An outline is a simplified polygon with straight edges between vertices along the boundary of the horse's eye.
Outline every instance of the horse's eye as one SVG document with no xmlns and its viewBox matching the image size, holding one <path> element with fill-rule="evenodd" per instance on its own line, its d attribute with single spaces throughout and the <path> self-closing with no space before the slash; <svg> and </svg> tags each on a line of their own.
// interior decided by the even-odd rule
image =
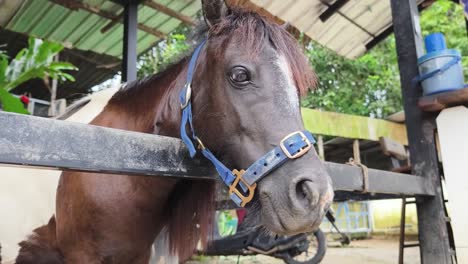
<svg viewBox="0 0 468 264">
<path fill-rule="evenodd" d="M 250 80 L 250 78 L 249 73 L 247 69 L 243 67 L 237 66 L 232 69 L 230 73 L 230 80 L 236 84 L 247 84 Z"/>
</svg>

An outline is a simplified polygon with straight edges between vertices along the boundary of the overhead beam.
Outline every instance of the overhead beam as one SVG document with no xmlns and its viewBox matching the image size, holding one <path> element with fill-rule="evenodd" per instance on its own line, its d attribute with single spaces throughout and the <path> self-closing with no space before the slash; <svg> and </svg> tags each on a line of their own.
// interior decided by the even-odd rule
<svg viewBox="0 0 468 264">
<path fill-rule="evenodd" d="M 392 34 L 394 30 L 393 28 L 393 24 L 392 24 L 389 26 L 365 45 L 366 50 L 369 50 L 376 46 L 379 43 L 385 39 Z M 420 12 L 424 10 L 426 8 L 430 6 L 433 2 L 422 1 L 418 6 L 418 12 Z"/>
<path fill-rule="evenodd" d="M 139 1 L 143 4 L 167 15 L 175 18 L 181 21 L 185 24 L 191 26 L 196 25 L 195 20 L 188 16 L 186 16 L 180 13 L 161 4 L 154 2 L 150 0 L 145 0 L 147 1 Z M 104 33 L 111 29 L 114 26 L 119 22 L 115 21 L 111 21 L 101 29 L 101 32 Z M 120 18 L 124 17 L 123 16 L 123 12 L 117 16 Z"/>
<path fill-rule="evenodd" d="M 21 166 L 28 166 L 66 170 L 75 170 L 91 172 L 102 172 L 115 174 L 161 176 L 186 177 L 197 179 L 217 179 L 211 165 L 204 159 L 191 159 L 185 146 L 179 139 L 127 131 L 31 116 L 0 112 L 0 163 Z M 409 175 L 377 170 L 369 169 L 368 173 L 369 181 L 368 191 L 372 193 L 395 194 L 410 196 L 419 195 L 432 195 L 433 191 L 427 183 L 424 178 Z M 363 190 L 363 174 L 361 168 L 349 165 L 326 162 L 326 168 L 331 176 L 335 190 L 351 192 L 359 192 Z"/>
<path fill-rule="evenodd" d="M 184 24 L 189 25 L 195 25 L 195 21 L 191 17 L 184 15 L 180 13 L 161 4 L 155 2 L 151 0 L 145 0 L 147 1 L 143 1 L 143 4 L 153 9 L 175 18 L 183 22 Z"/>
<path fill-rule="evenodd" d="M 325 22 L 349 1 L 350 0 L 337 0 L 332 4 L 328 6 L 328 7 L 319 17 L 322 22 Z"/>
<path fill-rule="evenodd" d="M 74 0 L 48 0 L 54 3 L 65 7 L 72 10 L 77 10 L 81 9 L 99 16 L 108 19 L 117 23 L 123 23 L 123 17 L 120 17 L 110 12 L 103 10 L 98 7 Z M 136 24 L 139 29 L 147 33 L 159 38 L 165 38 L 166 34 L 156 29 L 147 26 L 141 23 Z"/>
<path fill-rule="evenodd" d="M 366 50 L 370 50 L 383 40 L 385 39 L 393 33 L 393 25 L 387 28 L 375 37 L 365 45 Z"/>
<path fill-rule="evenodd" d="M 114 20 L 113 20 L 108 23 L 102 28 L 100 29 L 101 33 L 106 33 L 108 31 L 117 24 L 120 22 L 118 21 L 123 19 L 124 13 L 126 11 L 122 11 L 118 16 L 119 20 Z"/>
</svg>

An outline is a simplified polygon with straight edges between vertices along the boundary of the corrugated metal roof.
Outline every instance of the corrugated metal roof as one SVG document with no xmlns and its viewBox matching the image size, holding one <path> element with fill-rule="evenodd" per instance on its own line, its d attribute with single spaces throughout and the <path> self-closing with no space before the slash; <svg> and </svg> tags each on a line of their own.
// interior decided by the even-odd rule
<svg viewBox="0 0 468 264">
<path fill-rule="evenodd" d="M 108 0 L 60 1 L 38 0 L 17 0 L 16 5 L 2 6 L 0 26 L 12 31 L 23 33 L 57 42 L 63 43 L 67 46 L 86 51 L 89 50 L 97 53 L 110 55 L 116 57 L 122 57 L 123 24 L 118 23 L 104 33 L 100 32 L 111 20 L 82 9 L 73 10 L 57 3 L 78 2 L 107 13 L 117 16 L 123 12 L 123 6 Z M 145 5 L 139 5 L 138 22 L 151 29 L 158 30 L 165 34 L 169 33 L 183 22 Z M 189 17 L 194 17 L 200 9 L 201 4 L 200 0 L 151 0 L 171 9 L 176 12 Z M 137 47 L 138 53 L 145 51 L 160 39 L 154 35 L 138 29 L 137 38 Z"/>
<path fill-rule="evenodd" d="M 304 33 L 311 39 L 348 58 L 355 58 L 367 51 L 366 45 L 392 26 L 390 0 L 361 0 L 357 1 L 325 0 L 225 0 L 229 5 L 240 5 L 257 11 L 274 18 L 278 21 L 287 21 L 299 31 Z M 104 33 L 100 32 L 111 20 L 95 14 L 87 10 L 72 8 L 63 3 L 78 2 L 107 13 L 115 17 L 122 13 L 123 7 L 111 0 L 17 0 L 0 2 L 0 26 L 10 30 L 63 43 L 77 49 L 120 57 L 122 53 L 123 25 L 118 23 Z M 138 22 L 152 30 L 156 30 L 166 34 L 174 30 L 182 21 L 143 4 L 139 4 Z M 193 18 L 201 7 L 201 0 L 151 0 L 182 15 Z M 157 42 L 160 38 L 142 30 L 138 30 L 138 53 L 145 51 Z M 339 9 L 332 13 L 328 20 L 322 21 L 319 17 L 337 2 L 346 2 Z M 419 4 L 426 0 L 418 0 Z"/>
<path fill-rule="evenodd" d="M 258 11 L 263 14 L 268 13 L 279 20 L 288 22 L 298 30 L 305 33 L 309 38 L 325 46 L 343 56 L 350 58 L 355 58 L 367 51 L 366 45 L 376 38 L 383 32 L 392 26 L 392 20 L 390 4 L 390 0 L 358 0 L 360 1 L 325 0 L 227 0 L 229 3 L 241 5 Z M 322 21 L 319 17 L 337 2 L 346 2 L 326 20 Z M 417 0 L 418 4 L 424 2 L 424 0 Z"/>
</svg>

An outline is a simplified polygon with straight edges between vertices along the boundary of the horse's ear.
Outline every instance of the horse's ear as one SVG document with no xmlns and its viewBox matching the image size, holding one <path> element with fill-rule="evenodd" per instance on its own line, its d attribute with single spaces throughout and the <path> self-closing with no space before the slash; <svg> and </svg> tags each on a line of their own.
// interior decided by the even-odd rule
<svg viewBox="0 0 468 264">
<path fill-rule="evenodd" d="M 217 23 L 225 16 L 229 13 L 229 9 L 224 1 L 225 0 L 202 0 L 202 7 L 205 21 L 208 26 L 211 27 Z"/>
<path fill-rule="evenodd" d="M 285 22 L 281 25 L 280 26 L 280 27 L 287 31 L 289 30 L 290 24 L 289 22 Z"/>
</svg>

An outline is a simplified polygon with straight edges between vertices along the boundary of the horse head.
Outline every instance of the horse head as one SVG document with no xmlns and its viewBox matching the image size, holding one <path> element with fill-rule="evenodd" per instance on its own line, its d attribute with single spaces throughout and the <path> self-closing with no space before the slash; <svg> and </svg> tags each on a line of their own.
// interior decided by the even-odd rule
<svg viewBox="0 0 468 264">
<path fill-rule="evenodd" d="M 205 20 L 209 28 L 205 42 L 197 48 L 193 66 L 193 73 L 188 84 L 190 95 L 186 89 L 182 91 L 183 105 L 185 100 L 191 100 L 192 129 L 197 132 L 196 138 L 204 149 L 209 149 L 209 155 L 216 157 L 216 161 L 228 168 L 235 168 L 234 177 L 241 177 L 248 174 L 252 181 L 237 180 L 231 188 L 231 197 L 241 205 L 245 205 L 250 191 L 255 192 L 253 209 L 259 210 L 262 226 L 276 234 L 292 234 L 310 231 L 317 228 L 333 199 L 332 183 L 322 163 L 312 146 L 313 137 L 305 132 L 300 110 L 300 95 L 305 93 L 315 82 L 315 77 L 305 57 L 292 36 L 282 27 L 268 21 L 256 13 L 228 8 L 223 1 L 213 0 L 202 1 Z M 294 144 L 304 144 L 294 150 Z M 220 174 L 230 174 L 221 169 Z M 242 168 L 248 171 L 240 173 Z"/>
</svg>

